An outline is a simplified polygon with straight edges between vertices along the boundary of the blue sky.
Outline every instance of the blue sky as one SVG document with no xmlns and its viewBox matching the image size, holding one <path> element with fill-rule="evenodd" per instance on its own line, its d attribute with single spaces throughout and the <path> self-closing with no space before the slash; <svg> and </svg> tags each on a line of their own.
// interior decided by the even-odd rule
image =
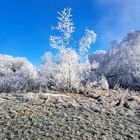
<svg viewBox="0 0 140 140">
<path fill-rule="evenodd" d="M 57 16 L 57 12 L 68 6 L 74 10 L 72 11 L 74 22 L 76 27 L 76 31 L 73 35 L 73 38 L 75 46 L 78 46 L 78 42 L 87 27 L 94 30 L 98 35 L 96 43 L 92 47 L 90 51 L 91 53 L 96 50 L 101 49 L 108 50 L 110 47 L 110 42 L 115 39 L 120 40 L 126 33 L 131 31 L 140 29 L 140 0 L 0 0 L 0 54 L 10 54 L 8 55 L 27 57 L 27 59 L 37 66 L 40 64 L 40 59 L 43 54 L 47 51 L 51 51 L 49 44 L 49 37 L 52 33 L 51 32 L 51 25 L 56 25 L 57 21 L 56 16 Z"/>
</svg>

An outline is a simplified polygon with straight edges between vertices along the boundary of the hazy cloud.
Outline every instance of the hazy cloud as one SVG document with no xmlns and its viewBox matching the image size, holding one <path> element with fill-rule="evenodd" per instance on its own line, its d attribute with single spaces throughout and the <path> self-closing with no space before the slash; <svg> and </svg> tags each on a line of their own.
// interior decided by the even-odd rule
<svg viewBox="0 0 140 140">
<path fill-rule="evenodd" d="M 101 38 L 103 42 L 109 44 L 110 41 L 114 39 L 118 39 L 122 38 L 123 35 L 132 30 L 136 30 L 140 29 L 140 0 L 97 0 L 97 5 L 102 13 L 102 15 L 98 22 L 98 29 L 101 29 L 102 34 Z M 93 0 L 90 1 L 94 2 Z"/>
</svg>

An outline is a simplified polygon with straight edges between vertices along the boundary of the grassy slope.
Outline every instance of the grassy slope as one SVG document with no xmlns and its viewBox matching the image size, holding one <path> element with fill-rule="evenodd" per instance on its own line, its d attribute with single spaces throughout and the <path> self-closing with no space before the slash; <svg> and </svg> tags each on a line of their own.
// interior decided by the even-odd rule
<svg viewBox="0 0 140 140">
<path fill-rule="evenodd" d="M 110 109 L 112 103 L 111 101 L 110 106 L 106 105 L 106 107 L 100 102 L 112 100 L 112 96 L 108 95 L 100 97 L 98 93 L 97 97 L 89 95 L 78 95 L 70 94 L 72 95 L 56 96 L 44 96 L 40 95 L 38 99 L 34 100 L 22 100 L 25 98 L 11 98 L 0 104 L 0 139 L 4 140 L 5 138 L 14 140 L 18 139 L 19 140 L 23 138 L 23 140 L 29 139 L 38 140 L 38 139 L 43 140 L 58 140 L 62 139 L 67 140 L 67 139 L 72 140 L 80 140 L 107 139 L 133 139 L 135 140 L 140 139 L 140 118 L 134 113 L 128 113 L 130 108 L 125 110 L 125 108 L 120 110 L 120 106 L 114 106 Z M 133 112 L 135 112 L 135 108 L 133 108 Z M 115 103 L 116 96 L 113 102 Z"/>
</svg>

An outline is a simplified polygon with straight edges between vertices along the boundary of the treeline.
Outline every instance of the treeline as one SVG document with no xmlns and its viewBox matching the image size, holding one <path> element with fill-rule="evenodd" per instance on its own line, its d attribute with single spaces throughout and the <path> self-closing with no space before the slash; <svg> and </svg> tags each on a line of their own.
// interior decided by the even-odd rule
<svg viewBox="0 0 140 140">
<path fill-rule="evenodd" d="M 72 34 L 75 30 L 75 29 L 71 13 L 71 8 L 66 8 L 58 13 L 58 22 L 57 26 L 53 27 L 53 30 L 57 30 L 59 34 L 50 36 L 50 46 L 55 49 L 56 49 L 57 53 L 55 55 L 50 52 L 46 52 L 42 58 L 42 63 L 39 69 L 37 69 L 25 58 L 17 57 L 15 58 L 11 56 L 5 55 L 0 55 L 0 92 L 45 92 L 49 89 L 50 90 L 58 90 L 68 92 L 77 92 L 86 87 L 96 87 L 104 89 L 108 89 L 110 87 L 119 86 L 136 90 L 140 90 L 140 31 L 128 33 L 126 37 L 119 43 L 115 41 L 112 42 L 112 47 L 106 52 L 102 50 L 97 51 L 93 54 L 89 55 L 89 50 L 96 40 L 97 34 L 92 30 L 86 28 L 84 34 L 79 41 L 79 49 L 76 50 L 72 48 Z"/>
</svg>

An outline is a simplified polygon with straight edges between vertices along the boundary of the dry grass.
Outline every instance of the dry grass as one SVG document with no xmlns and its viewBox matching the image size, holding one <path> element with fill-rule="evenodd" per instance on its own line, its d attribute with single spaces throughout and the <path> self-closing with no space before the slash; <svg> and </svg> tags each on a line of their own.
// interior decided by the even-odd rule
<svg viewBox="0 0 140 140">
<path fill-rule="evenodd" d="M 17 94 L 8 95 L 4 94 L 0 96 L 7 96 L 8 100 L 0 105 L 0 139 L 22 139 L 20 138 L 29 139 L 45 139 L 49 140 L 72 139 L 76 140 L 101 139 L 139 139 L 140 137 L 140 129 L 139 131 L 140 123 L 139 119 L 137 116 L 137 110 L 140 106 L 139 101 L 140 94 L 134 92 L 128 91 L 122 89 L 118 90 L 103 90 L 95 89 L 91 91 L 88 90 L 86 93 L 80 94 L 68 93 L 70 94 L 56 93 L 35 93 Z M 126 108 L 123 104 L 127 102 L 130 108 Z M 118 101 L 120 102 L 118 105 Z"/>
</svg>

